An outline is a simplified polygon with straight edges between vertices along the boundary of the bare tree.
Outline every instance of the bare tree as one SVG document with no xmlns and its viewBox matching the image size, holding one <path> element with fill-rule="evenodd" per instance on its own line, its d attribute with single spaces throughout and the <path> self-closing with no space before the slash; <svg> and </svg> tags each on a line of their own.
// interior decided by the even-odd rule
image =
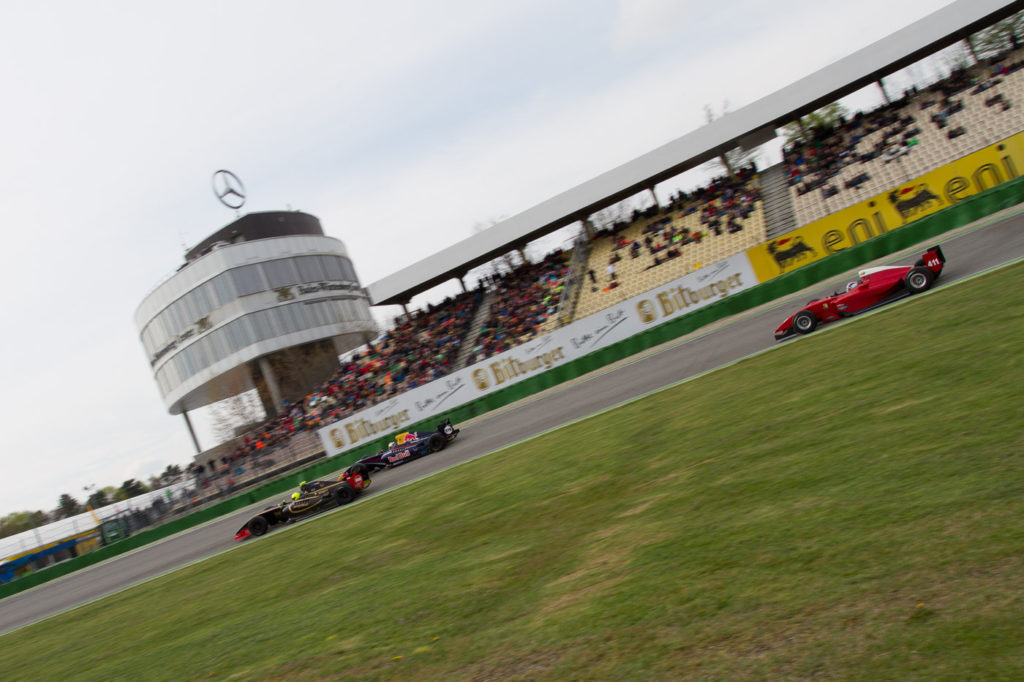
<svg viewBox="0 0 1024 682">
<path fill-rule="evenodd" d="M 610 228 L 620 222 L 624 222 L 628 223 L 632 221 L 633 213 L 646 207 L 643 203 L 641 195 L 636 195 L 628 198 L 606 207 L 598 211 L 590 216 L 590 221 L 598 230 Z"/>
<path fill-rule="evenodd" d="M 708 162 L 708 165 L 720 171 L 724 170 L 731 177 L 735 177 L 737 170 L 756 162 L 760 159 L 761 154 L 760 147 L 748 150 L 738 146 L 724 152 L 715 160 Z M 710 124 L 716 120 L 721 118 L 729 113 L 729 100 L 723 100 L 720 112 L 716 112 L 710 104 L 704 104 L 704 116 L 706 124 Z"/>
<path fill-rule="evenodd" d="M 1024 12 L 1019 12 L 969 37 L 968 41 L 972 52 L 976 59 L 988 59 L 1018 46 L 1024 34 Z"/>
<path fill-rule="evenodd" d="M 500 276 L 514 270 L 523 263 L 523 259 L 517 251 L 510 251 L 473 270 L 485 274 L 491 274 L 495 276 Z M 472 226 L 472 234 L 480 234 L 490 229 L 504 219 L 503 216 L 498 218 L 492 218 L 487 221 L 477 223 Z"/>
<path fill-rule="evenodd" d="M 218 388 L 232 396 L 210 405 L 210 419 L 211 427 L 218 442 L 225 442 L 235 437 L 237 428 L 259 423 L 266 417 L 257 393 L 237 375 L 223 376 L 218 379 Z"/>
<path fill-rule="evenodd" d="M 979 61 L 977 54 L 973 46 L 969 40 L 964 40 L 950 46 L 944 50 L 938 55 L 940 62 L 948 74 L 952 74 L 959 71 L 964 71 Z"/>
</svg>

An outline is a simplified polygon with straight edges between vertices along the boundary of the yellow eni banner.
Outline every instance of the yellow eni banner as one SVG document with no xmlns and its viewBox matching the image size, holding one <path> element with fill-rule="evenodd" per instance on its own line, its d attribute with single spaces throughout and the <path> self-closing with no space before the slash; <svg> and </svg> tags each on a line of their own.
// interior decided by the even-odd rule
<svg viewBox="0 0 1024 682">
<path fill-rule="evenodd" d="M 898 228 L 1018 176 L 1018 169 L 1024 169 L 1024 132 L 1013 136 L 923 175 L 895 188 L 813 222 L 768 242 L 749 249 L 747 254 L 758 279 L 763 282 L 881 234 Z"/>
</svg>

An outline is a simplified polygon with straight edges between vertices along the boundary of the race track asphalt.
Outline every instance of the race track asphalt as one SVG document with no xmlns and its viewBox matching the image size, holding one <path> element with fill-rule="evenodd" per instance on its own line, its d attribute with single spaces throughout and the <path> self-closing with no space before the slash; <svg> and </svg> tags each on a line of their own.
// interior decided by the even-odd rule
<svg viewBox="0 0 1024 682">
<path fill-rule="evenodd" d="M 729 363 L 776 345 L 772 333 L 777 325 L 807 298 L 833 291 L 839 283 L 852 278 L 852 273 L 704 328 L 690 335 L 491 413 L 464 427 L 457 441 L 446 450 L 374 476 L 371 496 L 380 494 L 393 487 L 478 456 Z M 252 510 L 274 503 L 275 498 L 84 570 L 0 600 L 0 634 L 6 633 L 233 547 L 235 533 L 251 515 Z M 1024 257 L 1024 214 L 1021 209 L 1009 209 L 997 221 L 990 218 L 939 239 L 948 260 L 940 286 L 997 266 Z M 879 260 L 879 264 L 912 262 L 928 243 Z"/>
</svg>

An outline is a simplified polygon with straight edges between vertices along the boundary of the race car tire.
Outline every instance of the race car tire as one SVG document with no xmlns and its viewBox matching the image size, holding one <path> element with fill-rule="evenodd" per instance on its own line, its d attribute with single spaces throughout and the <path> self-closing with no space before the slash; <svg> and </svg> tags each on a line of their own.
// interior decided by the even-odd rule
<svg viewBox="0 0 1024 682">
<path fill-rule="evenodd" d="M 262 536 L 268 531 L 269 523 L 265 517 L 261 516 L 256 516 L 249 521 L 247 525 L 249 532 L 254 536 Z"/>
<path fill-rule="evenodd" d="M 358 474 L 368 481 L 369 481 L 369 472 L 368 468 L 365 464 L 361 463 L 356 463 L 350 467 L 349 472 L 354 475 Z"/>
<path fill-rule="evenodd" d="M 793 318 L 792 326 L 799 334 L 807 334 L 813 332 L 817 326 L 818 322 L 817 317 L 809 311 L 800 311 Z"/>
<path fill-rule="evenodd" d="M 355 489 L 348 482 L 343 482 L 334 490 L 333 494 L 335 502 L 340 506 L 347 505 L 355 499 L 356 493 Z"/>
<path fill-rule="evenodd" d="M 904 280 L 907 290 L 912 294 L 919 293 L 928 290 L 932 285 L 934 281 L 934 275 L 930 269 L 919 267 L 914 267 L 905 276 Z"/>
<path fill-rule="evenodd" d="M 428 448 L 431 453 L 437 452 L 441 450 L 445 447 L 446 443 L 445 437 L 438 433 L 433 433 L 428 440 Z"/>
</svg>

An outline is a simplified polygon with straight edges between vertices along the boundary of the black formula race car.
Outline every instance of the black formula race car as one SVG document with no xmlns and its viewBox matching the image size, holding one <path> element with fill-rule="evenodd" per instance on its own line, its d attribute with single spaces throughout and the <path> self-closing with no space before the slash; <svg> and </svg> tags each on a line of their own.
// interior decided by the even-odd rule
<svg viewBox="0 0 1024 682">
<path fill-rule="evenodd" d="M 416 458 L 442 450 L 457 436 L 460 430 L 452 426 L 450 420 L 446 419 L 440 423 L 435 431 L 425 432 L 406 432 L 397 434 L 392 442 L 385 448 L 372 455 L 362 458 L 349 469 L 349 471 L 361 465 L 365 467 L 371 472 L 399 465 Z"/>
<path fill-rule="evenodd" d="M 271 526 L 283 525 L 291 521 L 315 514 L 337 506 L 343 506 L 353 501 L 360 492 L 370 484 L 370 480 L 367 468 L 356 463 L 335 480 L 322 480 L 301 484 L 299 493 L 275 506 L 268 507 L 252 518 L 236 533 L 235 539 L 239 540 L 254 536 L 263 536 Z"/>
<path fill-rule="evenodd" d="M 823 298 L 810 301 L 807 305 L 786 319 L 774 332 L 775 340 L 781 340 L 797 334 L 806 334 L 812 332 L 821 324 L 862 313 L 898 299 L 930 289 L 942 273 L 946 260 L 940 246 L 932 246 L 913 265 L 873 267 L 859 271 L 858 278 L 847 285 L 845 290 Z"/>
</svg>

